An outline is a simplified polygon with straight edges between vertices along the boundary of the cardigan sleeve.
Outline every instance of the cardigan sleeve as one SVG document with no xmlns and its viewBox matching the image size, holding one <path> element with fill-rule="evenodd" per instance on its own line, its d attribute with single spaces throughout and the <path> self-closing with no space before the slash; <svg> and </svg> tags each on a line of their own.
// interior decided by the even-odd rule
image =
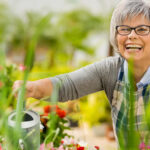
<svg viewBox="0 0 150 150">
<path fill-rule="evenodd" d="M 105 58 L 104 60 L 97 62 L 87 66 L 75 71 L 68 73 L 60 75 L 50 78 L 51 82 L 52 80 L 53 87 L 56 87 L 57 84 L 59 88 L 58 93 L 58 100 L 60 101 L 64 101 L 76 99 L 89 94 L 92 93 L 103 90 L 105 90 L 108 98 L 110 98 L 112 95 L 112 91 L 114 87 L 115 82 L 117 78 L 118 66 L 118 61 L 119 57 L 108 57 L 110 58 Z"/>
</svg>

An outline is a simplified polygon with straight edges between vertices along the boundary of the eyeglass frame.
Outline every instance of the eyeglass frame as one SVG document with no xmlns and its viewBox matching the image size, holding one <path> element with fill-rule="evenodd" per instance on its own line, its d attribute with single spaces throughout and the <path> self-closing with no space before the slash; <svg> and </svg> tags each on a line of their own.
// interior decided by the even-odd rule
<svg viewBox="0 0 150 150">
<path fill-rule="evenodd" d="M 135 27 L 131 27 L 127 25 L 118 25 L 117 27 L 116 25 L 116 30 L 119 35 L 126 36 L 130 34 L 131 34 L 132 30 L 134 30 L 134 31 L 137 35 L 144 36 L 148 35 L 150 32 L 150 26 L 148 25 L 140 25 Z M 143 35 L 137 33 L 136 29 L 139 27 L 141 27 L 142 26 L 149 27 L 149 32 L 147 34 L 143 34 Z M 128 34 L 120 34 L 118 31 L 118 27 L 122 27 L 121 26 L 129 27 L 130 31 Z"/>
</svg>

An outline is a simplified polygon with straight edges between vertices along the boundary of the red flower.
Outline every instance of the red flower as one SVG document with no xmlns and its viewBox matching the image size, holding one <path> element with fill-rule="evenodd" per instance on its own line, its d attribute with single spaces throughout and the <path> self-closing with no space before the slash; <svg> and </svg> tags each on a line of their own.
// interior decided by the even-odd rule
<svg viewBox="0 0 150 150">
<path fill-rule="evenodd" d="M 56 111 L 57 115 L 61 118 L 64 118 L 66 116 L 66 112 L 65 111 L 60 109 L 56 109 Z"/>
<path fill-rule="evenodd" d="M 65 143 L 63 142 L 65 141 L 61 140 L 61 144 Z"/>
<path fill-rule="evenodd" d="M 49 105 L 45 106 L 44 107 L 44 113 L 50 113 L 51 109 L 51 106 Z"/>
<path fill-rule="evenodd" d="M 96 150 L 100 150 L 99 146 L 95 146 Z"/>
<path fill-rule="evenodd" d="M 49 113 L 52 111 L 56 111 L 56 113 L 60 118 L 64 118 L 66 116 L 66 112 L 58 107 L 57 105 L 55 106 L 45 105 L 47 106 L 44 106 L 43 110 L 44 108 L 44 116 L 48 116 L 48 112 Z"/>
<path fill-rule="evenodd" d="M 78 147 L 77 150 L 84 150 L 84 147 Z"/>
</svg>

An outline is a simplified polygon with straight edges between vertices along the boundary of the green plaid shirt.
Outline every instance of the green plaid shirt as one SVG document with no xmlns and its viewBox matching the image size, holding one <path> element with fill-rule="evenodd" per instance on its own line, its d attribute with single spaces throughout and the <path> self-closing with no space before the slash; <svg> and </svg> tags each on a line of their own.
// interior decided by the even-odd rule
<svg viewBox="0 0 150 150">
<path fill-rule="evenodd" d="M 124 129 L 124 133 L 126 134 L 126 129 L 130 128 L 129 127 L 128 118 L 128 113 L 130 108 L 129 105 L 129 100 L 130 88 L 129 84 L 125 82 L 124 67 L 124 62 L 122 66 L 121 66 L 114 92 L 113 97 L 112 104 L 111 108 L 112 106 L 111 114 L 112 112 L 113 125 L 116 139 L 118 142 L 118 135 L 119 131 L 121 128 Z M 149 133 L 146 121 L 144 121 L 146 107 L 148 103 L 150 96 L 150 84 L 145 84 L 145 85 L 141 87 L 136 91 L 134 92 L 135 102 L 134 111 L 135 121 L 134 126 L 135 124 L 135 129 L 139 134 L 139 135 L 142 140 L 146 138 L 144 137 L 149 137 L 150 135 L 150 133 Z"/>
</svg>

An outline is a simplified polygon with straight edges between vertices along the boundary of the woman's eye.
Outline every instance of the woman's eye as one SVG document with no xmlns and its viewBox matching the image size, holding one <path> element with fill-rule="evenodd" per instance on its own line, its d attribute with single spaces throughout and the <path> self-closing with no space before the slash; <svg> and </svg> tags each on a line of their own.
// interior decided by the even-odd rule
<svg viewBox="0 0 150 150">
<path fill-rule="evenodd" d="M 121 31 L 130 31 L 130 29 L 128 28 L 122 28 Z"/>
<path fill-rule="evenodd" d="M 146 28 L 141 28 L 137 29 L 137 31 L 148 31 L 148 29 Z"/>
<path fill-rule="evenodd" d="M 122 31 L 126 31 L 128 29 L 121 29 Z"/>
</svg>

